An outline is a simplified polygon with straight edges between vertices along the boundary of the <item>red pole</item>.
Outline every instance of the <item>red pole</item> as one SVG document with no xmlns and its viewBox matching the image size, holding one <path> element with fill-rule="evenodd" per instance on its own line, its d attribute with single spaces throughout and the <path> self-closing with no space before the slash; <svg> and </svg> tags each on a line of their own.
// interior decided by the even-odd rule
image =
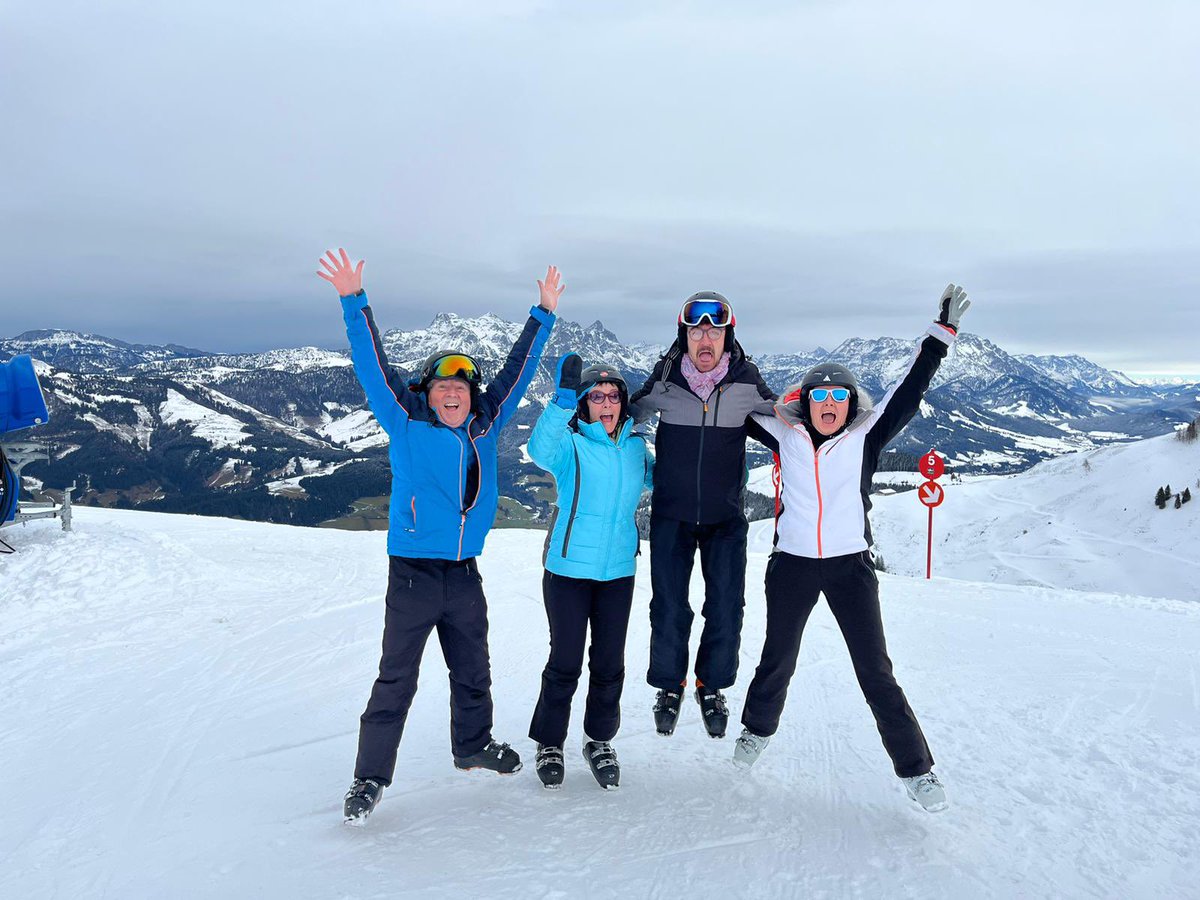
<svg viewBox="0 0 1200 900">
<path fill-rule="evenodd" d="M 927 553 L 927 580 L 931 578 L 932 541 L 933 507 L 929 507 L 928 528 Z"/>
</svg>

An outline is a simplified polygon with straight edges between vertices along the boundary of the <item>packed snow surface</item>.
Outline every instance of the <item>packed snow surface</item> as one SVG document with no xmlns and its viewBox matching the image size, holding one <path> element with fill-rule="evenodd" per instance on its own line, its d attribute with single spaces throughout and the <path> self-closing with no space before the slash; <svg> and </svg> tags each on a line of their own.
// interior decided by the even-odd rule
<svg viewBox="0 0 1200 900">
<path fill-rule="evenodd" d="M 1158 487 L 1169 485 L 1176 494 L 1187 488 L 1200 495 L 1200 442 L 1184 443 L 1170 435 L 1058 457 L 1017 475 L 967 479 L 961 484 L 942 478 L 947 497 L 934 513 L 933 571 L 953 578 L 1106 591 L 1200 601 L 1200 501 L 1160 510 L 1152 503 Z M 875 499 L 871 517 L 876 548 L 890 572 L 925 576 L 928 514 L 913 492 Z"/>
<path fill-rule="evenodd" d="M 623 727 L 615 742 L 623 765 L 621 790 L 604 793 L 593 783 L 580 755 L 583 689 L 577 694 L 562 792 L 545 792 L 535 776 L 527 728 L 547 651 L 547 629 L 540 594 L 541 532 L 493 531 L 480 564 L 489 598 L 497 738 L 515 743 L 527 765 L 513 777 L 455 771 L 449 751 L 447 678 L 436 639 L 430 641 L 394 784 L 365 829 L 341 825 L 341 801 L 352 775 L 357 726 L 378 662 L 386 573 L 385 536 L 204 518 L 80 508 L 69 535 L 47 520 L 1 532 L 19 551 L 0 560 L 0 896 L 16 898 L 695 897 L 1079 898 L 1194 897 L 1200 878 L 1199 606 L 1187 602 L 999 584 L 881 576 L 885 616 L 895 668 L 933 748 L 953 806 L 937 816 L 915 809 L 891 771 L 832 618 L 823 604 L 813 615 L 780 731 L 752 772 L 731 767 L 732 739 L 710 741 L 689 698 L 673 738 L 655 736 L 644 675 L 647 659 L 648 553 L 644 549 L 629 640 Z M 728 694 L 736 718 L 761 647 L 764 623 L 762 581 L 771 525 L 752 527 L 740 678 Z"/>
</svg>

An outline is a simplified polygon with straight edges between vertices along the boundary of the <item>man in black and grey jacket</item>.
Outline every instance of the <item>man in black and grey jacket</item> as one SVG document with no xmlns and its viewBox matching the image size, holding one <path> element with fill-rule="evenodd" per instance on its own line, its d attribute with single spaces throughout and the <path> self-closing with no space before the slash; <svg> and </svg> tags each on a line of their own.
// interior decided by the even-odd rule
<svg viewBox="0 0 1200 900">
<path fill-rule="evenodd" d="M 688 599 L 688 585 L 698 547 L 705 582 L 704 625 L 694 667 L 697 698 L 709 736 L 724 737 L 729 714 L 722 691 L 736 680 L 744 602 L 747 526 L 742 500 L 746 477 L 746 419 L 753 412 L 771 412 L 775 397 L 734 337 L 735 316 L 729 303 L 721 294 L 705 291 L 690 296 L 680 312 L 678 338 L 630 402 L 639 420 L 659 412 L 650 534 L 652 591 L 649 684 L 658 689 L 654 711 L 659 734 L 673 734 L 687 677 L 690 631 L 694 615 Z"/>
</svg>

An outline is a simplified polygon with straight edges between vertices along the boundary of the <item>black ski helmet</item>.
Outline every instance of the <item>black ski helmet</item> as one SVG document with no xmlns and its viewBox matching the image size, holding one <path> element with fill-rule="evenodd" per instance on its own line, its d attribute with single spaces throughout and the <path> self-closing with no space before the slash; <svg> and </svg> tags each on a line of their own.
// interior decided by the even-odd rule
<svg viewBox="0 0 1200 900">
<path fill-rule="evenodd" d="M 577 417 L 584 423 L 589 422 L 589 412 L 587 404 L 587 392 L 596 385 L 602 383 L 611 383 L 616 385 L 621 396 L 621 406 L 618 421 L 619 425 L 629 414 L 629 400 L 626 382 L 618 368 L 606 363 L 602 363 L 586 367 L 582 372 L 578 392 Z"/>
<path fill-rule="evenodd" d="M 458 350 L 438 350 L 427 357 L 418 373 L 410 380 L 409 385 L 412 390 L 418 392 L 427 392 L 431 380 L 435 377 L 433 371 L 436 363 L 445 357 L 452 356 L 464 356 L 473 363 L 475 368 L 473 377 L 460 368 L 457 375 L 450 377 L 459 377 L 466 381 L 470 388 L 472 399 L 478 394 L 482 377 L 481 369 L 477 361 L 468 354 Z"/>
<path fill-rule="evenodd" d="M 730 323 L 725 328 L 724 352 L 731 352 L 735 344 L 734 327 L 736 323 L 736 317 L 732 305 L 725 296 L 715 291 L 700 291 L 689 296 L 680 307 L 680 314 L 678 318 L 678 331 L 677 335 L 679 348 L 686 353 L 688 342 L 687 334 L 689 327 L 682 321 L 682 311 L 689 303 L 699 300 L 714 300 L 724 303 L 729 307 L 731 318 Z"/>
<path fill-rule="evenodd" d="M 800 383 L 799 398 L 802 402 L 800 414 L 807 422 L 809 411 L 808 394 L 811 389 L 817 387 L 844 387 L 849 389 L 850 393 L 847 423 L 852 422 L 858 411 L 858 385 L 856 377 L 845 367 L 835 362 L 826 362 L 813 367 L 805 374 Z"/>
</svg>

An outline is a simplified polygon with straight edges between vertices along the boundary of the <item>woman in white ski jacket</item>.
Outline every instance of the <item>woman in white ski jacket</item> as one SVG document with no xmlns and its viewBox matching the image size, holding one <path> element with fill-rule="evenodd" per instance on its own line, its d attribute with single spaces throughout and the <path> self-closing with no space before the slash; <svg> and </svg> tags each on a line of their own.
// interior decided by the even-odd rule
<svg viewBox="0 0 1200 900">
<path fill-rule="evenodd" d="M 897 775 L 903 778 L 909 797 L 933 812 L 947 807 L 943 788 L 932 771 L 933 759 L 919 725 L 893 675 L 884 637 L 877 582 L 870 554 L 869 489 L 883 449 L 912 419 L 943 358 L 956 337 L 959 319 L 970 303 L 962 289 L 950 284 L 940 299 L 939 317 L 922 338 L 904 377 L 875 406 L 845 367 L 830 362 L 811 369 L 799 384 L 788 387 L 771 416 L 752 414 L 749 432 L 778 455 L 781 478 L 781 503 L 776 522 L 775 548 L 766 571 L 767 630 L 762 657 L 748 692 L 742 716 L 743 731 L 734 748 L 734 763 L 744 768 L 752 765 L 777 729 L 796 664 L 803 630 L 820 594 L 824 594 L 846 642 L 858 680 Z"/>
</svg>

